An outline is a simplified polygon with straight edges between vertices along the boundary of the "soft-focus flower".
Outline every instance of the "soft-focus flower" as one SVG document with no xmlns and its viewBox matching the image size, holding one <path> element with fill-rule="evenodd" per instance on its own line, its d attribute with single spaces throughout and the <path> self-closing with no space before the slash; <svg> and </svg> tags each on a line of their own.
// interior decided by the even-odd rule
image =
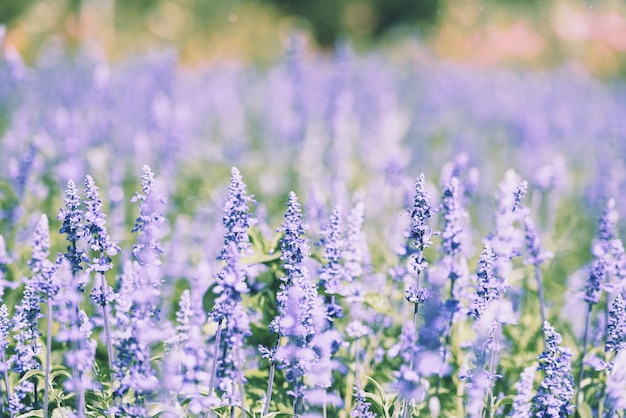
<svg viewBox="0 0 626 418">
<path fill-rule="evenodd" d="M 512 415 L 513 418 L 531 418 L 532 414 L 531 407 L 532 409 L 533 387 L 533 383 L 536 371 L 536 366 L 529 366 L 522 372 L 518 381 L 515 385 L 517 392 L 513 400 Z"/>
</svg>

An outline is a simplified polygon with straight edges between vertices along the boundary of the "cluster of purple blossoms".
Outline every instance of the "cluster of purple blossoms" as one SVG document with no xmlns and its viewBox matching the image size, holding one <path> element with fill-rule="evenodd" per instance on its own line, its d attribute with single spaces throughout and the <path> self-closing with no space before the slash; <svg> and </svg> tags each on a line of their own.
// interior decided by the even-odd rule
<svg viewBox="0 0 626 418">
<path fill-rule="evenodd" d="M 68 180 L 64 201 L 66 207 L 60 210 L 57 219 L 62 221 L 62 226 L 59 231 L 62 234 L 67 234 L 66 238 L 69 243 L 67 247 L 66 252 L 62 255 L 68 262 L 71 267 L 72 274 L 76 275 L 85 268 L 80 263 L 88 263 L 89 259 L 84 250 L 78 244 L 81 238 L 83 216 L 83 212 L 80 208 L 81 203 L 76 186 L 73 180 Z"/>
<path fill-rule="evenodd" d="M 562 341 L 561 337 L 548 322 L 545 322 L 543 327 L 546 343 L 546 347 L 544 351 L 538 358 L 540 362 L 539 369 L 543 371 L 545 375 L 536 394 L 533 398 L 533 412 L 535 417 L 547 417 L 556 418 L 571 415 L 574 411 L 574 407 L 570 404 L 574 394 L 574 379 L 571 372 L 571 362 L 572 354 L 568 348 L 561 346 Z"/>
<path fill-rule="evenodd" d="M 319 277 L 320 286 L 323 287 L 329 300 L 326 301 L 327 311 L 327 316 L 331 321 L 342 316 L 342 311 L 341 307 L 336 300 L 336 295 L 345 294 L 345 285 L 350 279 L 342 263 L 343 258 L 346 253 L 344 249 L 346 243 L 343 236 L 341 211 L 341 207 L 337 205 L 331 214 L 329 224 L 323 229 L 323 237 L 320 244 L 324 246 L 324 258 L 327 262 L 320 268 Z"/>
<path fill-rule="evenodd" d="M 114 344 L 117 351 L 113 366 L 116 386 L 114 394 L 118 401 L 115 407 L 109 412 L 125 416 L 140 416 L 146 413 L 146 402 L 158 387 L 158 379 L 151 363 L 151 347 L 163 338 L 162 332 L 167 334 L 168 330 L 157 331 L 159 323 L 161 276 L 159 255 L 162 251 L 159 240 L 160 236 L 160 226 L 164 222 L 163 211 L 165 201 L 155 188 L 154 176 L 149 166 L 144 166 L 142 176 L 142 192 L 137 194 L 132 198 L 132 202 L 140 202 L 139 215 L 132 231 L 138 233 L 137 241 L 133 248 L 134 261 L 126 264 L 124 273 L 118 281 L 118 289 L 115 295 L 115 333 Z M 132 394 L 133 400 L 127 397 Z"/>
<path fill-rule="evenodd" d="M 18 283 L 5 279 L 7 272 L 8 268 L 7 266 L 12 262 L 7 252 L 5 243 L 4 239 L 2 235 L 0 235 L 0 298 L 4 297 L 4 293 L 7 288 L 11 289 L 15 289 L 18 285 Z"/>
<path fill-rule="evenodd" d="M 91 301 L 97 306 L 101 306 L 106 311 L 108 306 L 112 301 L 113 290 L 106 281 L 105 277 L 105 273 L 113 268 L 111 257 L 117 254 L 120 250 L 116 243 L 110 240 L 106 227 L 106 216 L 103 210 L 103 205 L 100 195 L 99 189 L 91 176 L 87 175 L 85 179 L 85 198 L 84 203 L 86 209 L 84 215 L 85 224 L 83 226 L 82 236 L 85 238 L 90 250 L 96 254 L 89 261 L 89 271 L 99 273 L 100 277 L 99 283 L 94 284 L 90 297 Z M 104 311 L 103 316 L 109 315 Z"/>
<path fill-rule="evenodd" d="M 519 380 L 515 385 L 517 392 L 513 400 L 512 415 L 513 418 L 531 418 L 532 414 L 533 383 L 537 368 L 536 366 L 529 366 L 524 369 L 520 376 Z"/>
<path fill-rule="evenodd" d="M 614 299 L 609 313 L 609 317 L 607 329 L 607 334 L 605 346 L 605 352 L 614 352 L 616 356 L 626 349 L 626 305 L 623 297 L 621 293 L 618 293 Z"/>
<path fill-rule="evenodd" d="M 284 221 L 281 225 L 281 230 L 284 234 L 281 244 L 283 267 L 286 273 L 282 280 L 277 298 L 278 316 L 270 323 L 270 330 L 277 335 L 277 346 L 271 349 L 260 347 L 263 356 L 285 371 L 285 377 L 292 387 L 291 394 L 294 399 L 294 413 L 298 411 L 307 387 L 305 377 L 320 360 L 315 350 L 316 336 L 320 335 L 326 323 L 326 313 L 316 287 L 309 276 L 307 268 L 303 265 L 304 257 L 308 255 L 308 245 L 303 235 L 307 228 L 303 221 L 300 206 L 296 194 L 290 191 Z M 282 337 L 288 337 L 285 346 L 280 344 Z"/>
<path fill-rule="evenodd" d="M 254 202 L 253 197 L 247 194 L 247 188 L 238 169 L 233 167 L 231 171 L 231 178 L 227 196 L 223 209 L 222 223 L 225 229 L 224 242 L 220 258 L 223 264 L 216 276 L 212 292 L 218 295 L 208 319 L 218 324 L 216 335 L 213 365 L 209 393 L 213 391 L 213 379 L 219 378 L 217 387 L 222 393 L 222 397 L 228 406 L 243 405 L 245 378 L 243 374 L 245 363 L 245 339 L 251 334 L 249 317 L 242 304 L 242 295 L 249 292 L 247 280 L 249 272 L 241 263 L 242 258 L 251 254 L 251 246 L 248 235 L 248 229 L 257 222 L 249 213 L 248 203 Z"/>
</svg>

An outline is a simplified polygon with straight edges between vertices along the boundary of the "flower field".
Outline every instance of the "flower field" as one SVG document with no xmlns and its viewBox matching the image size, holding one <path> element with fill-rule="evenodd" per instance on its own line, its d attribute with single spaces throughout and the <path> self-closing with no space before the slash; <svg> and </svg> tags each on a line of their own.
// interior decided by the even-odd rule
<svg viewBox="0 0 626 418">
<path fill-rule="evenodd" d="M 25 65 L 16 51 L 5 47 L 0 63 L 0 413 L 4 417 L 502 417 L 624 417 L 626 409 L 626 257 L 619 232 L 626 201 L 626 92 L 621 84 L 600 83 L 571 69 L 537 73 L 456 65 L 423 56 L 408 61 L 380 53 L 358 56 L 345 45 L 327 57 L 313 54 L 295 37 L 281 61 L 266 69 L 223 63 L 193 70 L 179 66 L 175 52 L 152 53 L 112 65 L 94 51 L 80 51 L 72 57 L 51 45 L 33 66 Z"/>
</svg>

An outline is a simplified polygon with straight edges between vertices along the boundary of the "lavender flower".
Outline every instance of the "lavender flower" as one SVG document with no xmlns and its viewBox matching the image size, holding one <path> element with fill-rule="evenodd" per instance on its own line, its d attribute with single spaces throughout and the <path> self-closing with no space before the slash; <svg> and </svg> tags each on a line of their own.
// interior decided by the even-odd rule
<svg viewBox="0 0 626 418">
<path fill-rule="evenodd" d="M 529 366 L 521 373 L 519 381 L 515 385 L 517 393 L 513 400 L 512 415 L 513 418 L 532 418 L 532 405 L 531 401 L 533 397 L 533 383 L 537 367 L 535 366 Z"/>
<path fill-rule="evenodd" d="M 540 370 L 544 371 L 545 375 L 536 394 L 533 399 L 533 413 L 538 417 L 549 417 L 556 418 L 570 415 L 575 411 L 571 404 L 571 400 L 574 395 L 574 380 L 571 371 L 571 361 L 572 355 L 569 348 L 561 346 L 562 338 L 546 320 L 543 328 L 546 341 L 546 349 L 538 358 L 540 362 Z"/>
</svg>

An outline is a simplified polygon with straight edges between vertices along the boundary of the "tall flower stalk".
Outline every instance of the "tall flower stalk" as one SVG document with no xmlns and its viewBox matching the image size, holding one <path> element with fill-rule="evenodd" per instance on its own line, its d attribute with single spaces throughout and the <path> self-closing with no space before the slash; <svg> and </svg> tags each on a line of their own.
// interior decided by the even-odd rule
<svg viewBox="0 0 626 418">
<path fill-rule="evenodd" d="M 535 277 L 537 284 L 538 293 L 540 308 L 540 315 L 543 324 L 546 320 L 545 305 L 541 267 L 545 260 L 552 257 L 552 253 L 543 250 L 536 230 L 534 224 L 529 216 L 525 216 L 524 220 L 526 245 L 529 256 L 526 260 L 526 263 L 534 266 L 535 273 Z"/>
<path fill-rule="evenodd" d="M 44 416 L 48 416 L 51 363 L 52 330 L 53 310 L 53 298 L 57 295 L 59 288 L 56 278 L 56 266 L 48 260 L 50 244 L 49 227 L 47 215 L 42 214 L 36 228 L 32 245 L 33 250 L 29 266 L 33 274 L 32 281 L 41 295 L 41 300 L 46 302 L 47 308 L 46 355 L 44 390 L 44 402 L 43 406 Z"/>
<path fill-rule="evenodd" d="M 105 273 L 113 268 L 111 257 L 117 254 L 120 250 L 116 243 L 110 240 L 106 227 L 106 216 L 103 210 L 103 205 L 100 195 L 99 189 L 91 176 L 87 175 L 85 179 L 85 222 L 83 228 L 82 235 L 86 240 L 95 255 L 89 260 L 89 271 L 96 273 L 97 278 L 90 296 L 92 302 L 102 310 L 108 365 L 112 372 L 114 359 L 110 319 L 109 306 L 112 301 L 113 290 L 107 283 Z"/>
<path fill-rule="evenodd" d="M 537 392 L 533 398 L 533 412 L 535 417 L 549 417 L 554 418 L 568 416 L 574 412 L 574 408 L 571 404 L 571 400 L 574 394 L 574 380 L 571 371 L 571 361 L 572 355 L 569 348 L 561 346 L 562 341 L 561 337 L 548 322 L 544 322 L 543 330 L 546 338 L 546 348 L 538 358 L 540 362 L 540 368 L 544 373 L 544 377 Z"/>
<path fill-rule="evenodd" d="M 233 167 L 231 171 L 231 178 L 228 193 L 223 209 L 222 223 L 225 229 L 224 244 L 220 257 L 223 263 L 221 270 L 217 273 L 213 292 L 218 295 L 208 320 L 217 323 L 217 327 L 209 386 L 209 397 L 213 393 L 218 372 L 221 380 L 219 386 L 229 406 L 239 405 L 245 415 L 243 353 L 246 337 L 251 334 L 248 316 L 242 305 L 242 295 L 248 292 L 248 286 L 246 282 L 247 273 L 240 263 L 240 259 L 251 254 L 251 246 L 248 235 L 248 228 L 257 221 L 249 214 L 248 204 L 253 201 L 253 197 L 247 194 L 247 188 L 238 169 Z M 222 333 L 225 341 L 222 347 Z"/>
<path fill-rule="evenodd" d="M 583 340 L 583 346 L 580 363 L 580 367 L 577 382 L 577 390 L 575 404 L 577 409 L 580 399 L 581 392 L 580 387 L 584 374 L 584 363 L 589 343 L 589 336 L 593 306 L 599 303 L 600 300 L 601 288 L 607 274 L 607 264 L 603 259 L 595 260 L 592 265 L 585 291 L 584 299 L 587 304 L 586 316 Z"/>
<path fill-rule="evenodd" d="M 162 251 L 159 239 L 161 238 L 161 226 L 164 222 L 163 209 L 165 202 L 156 188 L 153 171 L 147 165 L 142 169 L 141 192 L 137 192 L 130 202 L 139 202 L 139 213 L 132 231 L 138 235 L 132 251 L 134 260 L 125 266 L 125 274 L 120 278 L 116 308 L 116 324 L 118 329 L 115 341 L 118 356 L 114 363 L 114 372 L 118 382 L 114 392 L 117 402 L 113 410 L 118 414 L 134 417 L 139 417 L 147 413 L 146 403 L 159 387 L 159 382 L 150 359 L 152 345 L 163 337 L 161 333 L 169 331 L 160 325 L 161 287 L 161 261 L 159 257 Z M 124 398 L 132 394 L 132 398 Z M 162 332 L 156 332 L 160 327 Z"/>
<path fill-rule="evenodd" d="M 417 345 L 418 335 L 418 324 L 419 306 L 425 302 L 428 296 L 428 291 L 420 285 L 422 277 L 429 267 L 424 255 L 424 250 L 432 245 L 431 238 L 434 234 L 428 223 L 433 212 L 430 201 L 430 195 L 426 189 L 425 175 L 421 173 L 416 180 L 412 207 L 407 209 L 410 217 L 410 225 L 405 234 L 406 239 L 405 254 L 401 254 L 401 259 L 406 257 L 408 266 L 413 272 L 415 283 L 409 284 L 405 291 L 405 298 L 409 304 L 413 305 L 412 326 L 413 339 Z M 416 352 L 414 348 L 404 367 L 397 376 L 399 385 L 403 387 L 407 385 L 412 387 L 420 382 L 414 371 L 415 363 L 414 357 Z M 403 390 L 404 408 L 403 416 L 408 417 L 410 413 L 410 402 L 417 399 L 415 390 Z"/>
<path fill-rule="evenodd" d="M 313 284 L 303 263 L 304 257 L 308 255 L 308 244 L 303 236 L 307 228 L 303 221 L 299 202 L 295 193 L 290 191 L 284 221 L 281 226 L 284 236 L 281 242 L 281 258 L 285 275 L 281 279 L 280 291 L 277 296 L 278 315 L 270 325 L 271 331 L 277 335 L 276 345 L 272 348 L 260 347 L 263 357 L 270 361 L 270 374 L 264 414 L 268 414 L 275 368 L 279 365 L 285 372 L 286 381 L 292 386 L 292 396 L 294 400 L 294 415 L 298 416 L 306 387 L 304 380 L 305 375 L 311 371 L 317 360 L 313 349 L 315 336 L 322 328 L 325 321 L 325 315 L 322 302 L 317 293 L 317 287 Z M 281 340 L 283 336 L 288 338 L 285 346 L 281 346 Z"/>
<path fill-rule="evenodd" d="M 64 302 L 59 306 L 59 320 L 62 325 L 62 329 L 57 335 L 57 340 L 68 343 L 69 347 L 66 354 L 66 361 L 71 368 L 73 374 L 70 385 L 78 395 L 77 416 L 81 418 L 85 417 L 85 390 L 95 387 L 88 376 L 95 360 L 95 342 L 90 339 L 92 326 L 85 312 L 80 309 L 80 297 L 84 289 L 86 279 L 82 263 L 88 263 L 89 259 L 83 249 L 79 247 L 80 235 L 83 228 L 83 212 L 80 208 L 81 203 L 75 183 L 69 179 L 65 193 L 65 208 L 60 210 L 57 218 L 63 222 L 59 232 L 66 235 L 68 243 L 65 253 L 61 254 L 57 263 L 69 265 L 69 275 L 62 287 L 63 297 L 60 299 Z M 60 273 L 60 284 L 63 279 Z"/>
</svg>

